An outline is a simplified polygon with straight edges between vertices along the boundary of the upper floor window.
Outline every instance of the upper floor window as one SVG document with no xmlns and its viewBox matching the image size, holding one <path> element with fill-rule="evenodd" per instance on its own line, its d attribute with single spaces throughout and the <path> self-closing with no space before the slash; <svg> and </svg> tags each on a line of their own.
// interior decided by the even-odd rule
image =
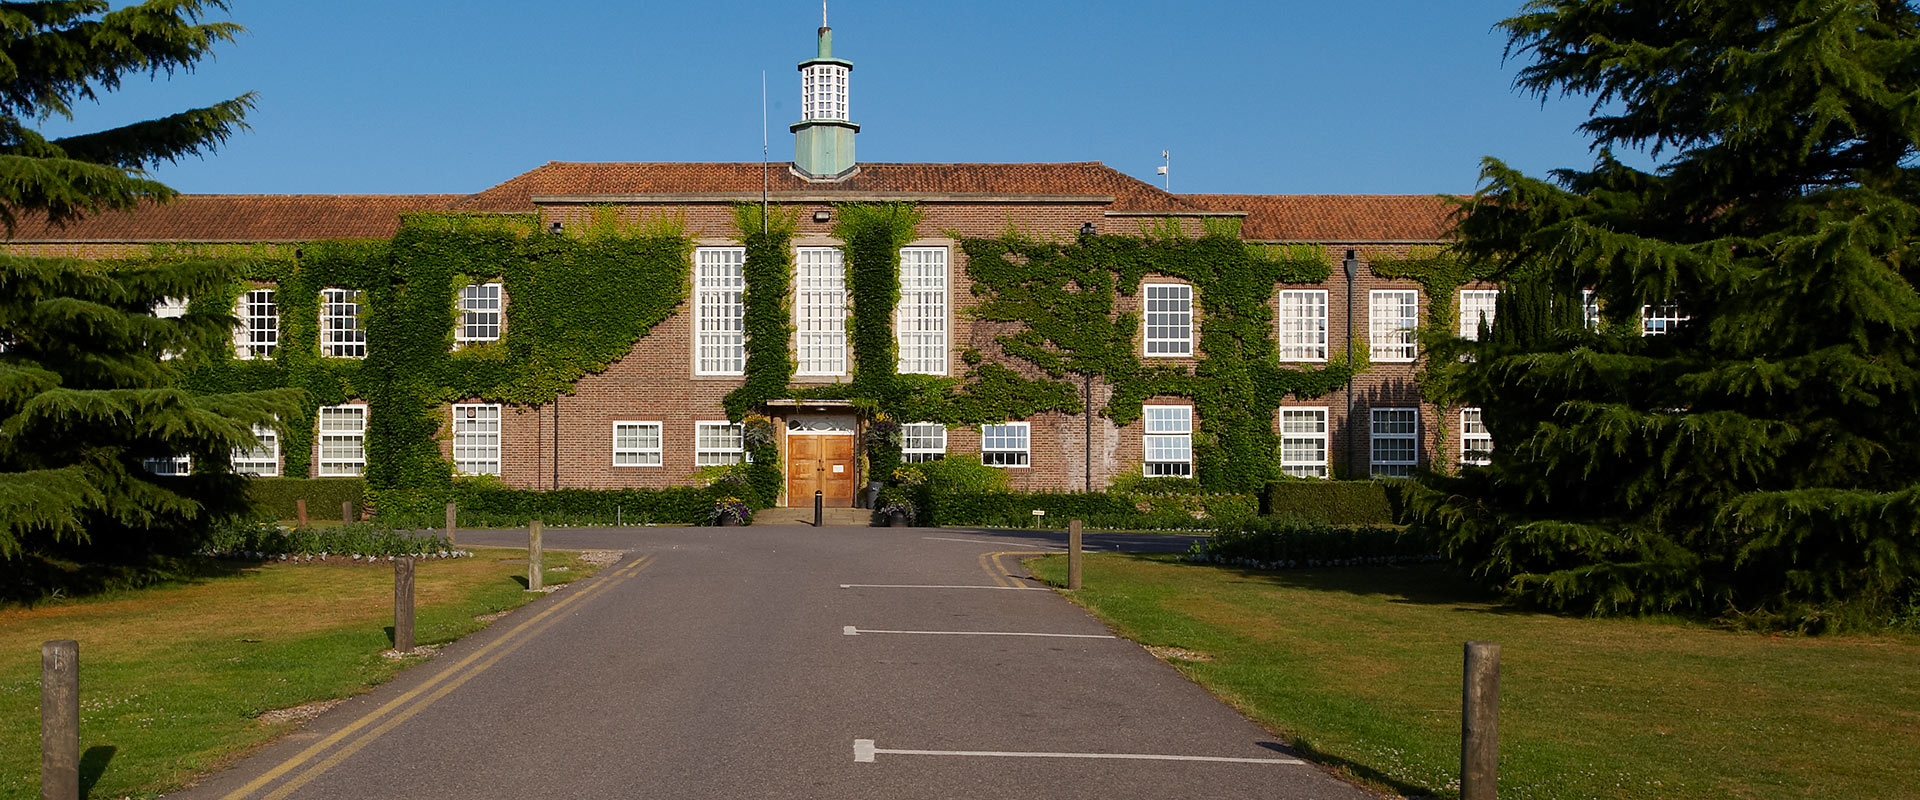
<svg viewBox="0 0 1920 800">
<path fill-rule="evenodd" d="M 366 333 L 360 322 L 362 291 L 336 288 L 327 288 L 322 290 L 320 343 L 323 356 L 345 358 L 364 358 L 366 354 Z"/>
<path fill-rule="evenodd" d="M 455 332 L 455 339 L 457 343 L 498 341 L 501 337 L 502 325 L 502 283 L 469 284 L 460 290 L 459 297 L 460 321 Z"/>
<path fill-rule="evenodd" d="M 279 317 L 275 299 L 276 291 L 271 288 L 258 288 L 243 292 L 237 299 L 234 315 L 239 321 L 234 330 L 235 357 L 243 360 L 269 358 L 273 356 L 278 344 Z"/>
<path fill-rule="evenodd" d="M 1418 408 L 1375 408 L 1370 410 L 1371 426 L 1371 475 L 1378 477 L 1410 477 L 1417 463 Z"/>
<path fill-rule="evenodd" d="M 1462 464 L 1471 465 L 1486 465 L 1490 463 L 1493 446 L 1492 437 L 1485 426 L 1481 408 L 1462 408 L 1461 413 L 1461 428 L 1460 459 Z"/>
<path fill-rule="evenodd" d="M 1491 328 L 1494 322 L 1498 290 L 1461 290 L 1460 295 L 1460 307 L 1459 336 L 1465 339 L 1477 341 L 1481 327 Z"/>
<path fill-rule="evenodd" d="M 900 283 L 901 298 L 897 310 L 896 330 L 899 356 L 898 372 L 904 374 L 947 375 L 948 314 L 947 275 L 948 270 L 947 249 L 943 247 L 914 247 L 901 250 Z"/>
<path fill-rule="evenodd" d="M 1328 478 L 1328 410 L 1324 408 L 1283 407 L 1280 411 L 1282 470 L 1286 474 L 1298 477 Z"/>
<path fill-rule="evenodd" d="M 745 356 L 744 311 L 744 248 L 698 248 L 695 253 L 696 375 L 740 375 L 744 373 Z"/>
<path fill-rule="evenodd" d="M 1030 424 L 1025 422 L 1012 422 L 1008 423 L 983 425 L 981 429 L 981 453 L 982 463 L 989 466 L 1022 468 L 1030 466 Z"/>
<path fill-rule="evenodd" d="M 946 430 L 943 425 L 928 423 L 911 423 L 902 426 L 903 461 L 907 463 L 920 463 L 943 459 L 945 454 Z"/>
<path fill-rule="evenodd" d="M 842 251 L 836 248 L 808 247 L 798 249 L 796 264 L 798 275 L 796 301 L 798 350 L 798 375 L 815 376 L 837 376 L 846 374 L 846 334 L 847 298 Z"/>
<path fill-rule="evenodd" d="M 1145 324 L 1146 328 L 1145 351 L 1146 356 L 1192 356 L 1192 290 L 1190 286 L 1179 284 L 1147 284 L 1144 288 Z"/>
<path fill-rule="evenodd" d="M 720 421 L 706 422 L 695 422 L 695 463 L 697 467 L 722 466 L 742 463 L 745 459 L 742 425 Z"/>
<path fill-rule="evenodd" d="M 317 415 L 319 458 L 319 477 L 354 476 L 362 476 L 365 466 L 365 440 L 368 406 L 358 404 L 319 407 Z"/>
<path fill-rule="evenodd" d="M 848 105 L 849 92 L 848 87 L 849 68 L 843 65 L 827 64 L 816 64 L 803 68 L 803 121 L 822 120 L 850 120 Z"/>
<path fill-rule="evenodd" d="M 164 297 L 152 306 L 152 315 L 157 318 L 166 319 L 180 319 L 186 314 L 189 304 L 189 298 Z M 177 358 L 181 351 L 169 349 L 162 352 L 161 356 L 162 360 Z M 173 473 L 154 473 L 158 474 L 175 474 Z M 183 472 L 177 474 L 187 474 Z"/>
<path fill-rule="evenodd" d="M 1328 357 L 1328 292 L 1324 290 L 1282 290 L 1280 294 L 1279 317 L 1279 356 L 1284 361 L 1325 361 Z"/>
<path fill-rule="evenodd" d="M 1691 317 L 1681 314 L 1678 304 L 1672 303 L 1662 303 L 1662 304 L 1643 306 L 1641 314 L 1642 323 L 1641 332 L 1643 336 L 1663 335 L 1671 332 Z"/>
<path fill-rule="evenodd" d="M 1144 456 L 1144 475 L 1152 477 L 1189 477 L 1193 475 L 1191 437 L 1193 427 L 1191 406 L 1156 406 L 1144 407 L 1145 434 L 1143 444 Z"/>
<path fill-rule="evenodd" d="M 1414 332 L 1417 325 L 1417 293 L 1412 290 L 1373 290 L 1370 294 L 1370 356 L 1376 362 L 1412 361 L 1415 356 Z"/>
<path fill-rule="evenodd" d="M 456 469 L 462 475 L 501 475 L 501 406 L 497 404 L 454 404 L 452 408 L 453 458 Z"/>
</svg>

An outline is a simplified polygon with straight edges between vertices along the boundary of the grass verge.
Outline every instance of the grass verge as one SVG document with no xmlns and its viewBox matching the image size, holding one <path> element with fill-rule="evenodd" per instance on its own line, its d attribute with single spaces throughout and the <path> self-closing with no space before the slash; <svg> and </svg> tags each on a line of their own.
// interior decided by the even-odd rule
<svg viewBox="0 0 1920 800">
<path fill-rule="evenodd" d="M 68 637 L 80 641 L 82 797 L 148 797 L 180 787 L 195 777 L 292 730 L 298 723 L 262 721 L 261 713 L 361 693 L 423 658 L 389 659 L 380 654 L 391 647 L 392 571 L 387 566 L 204 562 L 196 576 L 164 585 L 30 607 L 0 608 L 0 800 L 28 800 L 39 796 L 40 644 Z M 472 559 L 422 561 L 416 567 L 416 644 L 440 645 L 485 627 L 483 617 L 523 605 L 541 595 L 525 592 L 525 550 L 479 549 Z M 588 576 L 597 568 L 572 553 L 548 551 L 544 558 L 548 585 Z"/>
<path fill-rule="evenodd" d="M 1502 644 L 1500 794 L 1505 799 L 1610 798 L 1920 798 L 1912 754 L 1920 751 L 1920 638 L 1901 636 L 1811 638 L 1724 631 L 1673 620 L 1586 619 L 1517 611 L 1501 606 L 1442 568 L 1425 566 L 1263 573 L 1172 562 L 1172 556 L 1091 555 L 1087 560 L 1083 591 L 1069 595 L 1124 636 L 1149 646 L 1192 651 L 1164 656 L 1178 670 L 1318 759 L 1378 787 L 1413 795 L 1457 796 L 1462 642 L 1482 639 Z M 1064 585 L 1065 556 L 1029 561 L 1036 577 Z"/>
</svg>

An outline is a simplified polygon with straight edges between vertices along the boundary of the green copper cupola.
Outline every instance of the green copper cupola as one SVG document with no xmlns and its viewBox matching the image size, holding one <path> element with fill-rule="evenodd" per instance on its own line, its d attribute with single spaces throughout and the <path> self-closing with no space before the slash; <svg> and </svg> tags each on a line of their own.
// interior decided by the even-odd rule
<svg viewBox="0 0 1920 800">
<path fill-rule="evenodd" d="M 849 74 L 852 68 L 851 61 L 832 57 L 832 29 L 826 26 L 823 5 L 823 25 L 818 30 L 818 48 L 816 57 L 799 62 L 798 67 L 802 77 L 802 121 L 791 124 L 790 129 L 796 136 L 794 165 L 799 172 L 813 179 L 833 179 L 848 176 L 855 168 L 854 138 L 860 127 L 849 120 Z"/>
</svg>

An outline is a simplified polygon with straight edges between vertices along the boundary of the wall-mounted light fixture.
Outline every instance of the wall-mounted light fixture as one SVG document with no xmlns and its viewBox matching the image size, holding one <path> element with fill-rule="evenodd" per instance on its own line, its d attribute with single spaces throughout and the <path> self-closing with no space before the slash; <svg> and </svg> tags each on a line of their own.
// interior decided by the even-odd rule
<svg viewBox="0 0 1920 800">
<path fill-rule="evenodd" d="M 1083 223 L 1078 232 L 1081 237 L 1090 237 L 1097 234 L 1097 230 L 1094 224 L 1090 221 Z"/>
<path fill-rule="evenodd" d="M 558 221 L 555 221 L 551 223 L 550 222 L 549 231 L 554 234 L 559 234 L 563 232 L 564 226 L 562 222 Z"/>
<path fill-rule="evenodd" d="M 831 211 L 824 209 L 814 211 L 812 218 L 815 223 L 825 223 L 831 221 Z"/>
</svg>

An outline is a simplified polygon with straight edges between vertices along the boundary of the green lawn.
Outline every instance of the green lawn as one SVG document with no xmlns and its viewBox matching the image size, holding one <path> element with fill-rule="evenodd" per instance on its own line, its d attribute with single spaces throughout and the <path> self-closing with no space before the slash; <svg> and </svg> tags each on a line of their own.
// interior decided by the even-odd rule
<svg viewBox="0 0 1920 800">
<path fill-rule="evenodd" d="M 0 607 L 0 800 L 26 800 L 39 797 L 39 682 L 41 642 L 69 638 L 80 641 L 82 787 L 92 797 L 150 796 L 179 787 L 195 776 L 295 728 L 293 723 L 268 724 L 256 719 L 262 712 L 356 694 L 387 679 L 405 665 L 379 655 L 391 646 L 392 570 L 384 566 L 215 563 L 202 579 L 28 608 Z M 416 574 L 416 643 L 422 645 L 445 643 L 484 627 L 481 616 L 517 607 L 539 596 L 525 591 L 525 550 L 480 549 L 476 558 L 420 562 Z M 548 551 L 544 560 L 549 585 L 590 575 L 595 568 L 572 553 Z"/>
<path fill-rule="evenodd" d="M 1484 639 L 1502 644 L 1500 793 L 1503 800 L 1562 798 L 1920 798 L 1920 638 L 1907 636 L 1810 638 L 1724 631 L 1675 621 L 1572 618 L 1504 609 L 1439 567 L 1375 568 L 1265 573 L 1173 563 L 1170 556 L 1092 555 L 1077 600 L 1124 635 L 1145 644 L 1197 651 L 1204 660 L 1169 659 L 1182 672 L 1314 756 L 1378 786 L 1414 795 L 1456 796 L 1462 643 Z M 1030 561 L 1036 576 L 1063 585 L 1064 555 Z"/>
</svg>

